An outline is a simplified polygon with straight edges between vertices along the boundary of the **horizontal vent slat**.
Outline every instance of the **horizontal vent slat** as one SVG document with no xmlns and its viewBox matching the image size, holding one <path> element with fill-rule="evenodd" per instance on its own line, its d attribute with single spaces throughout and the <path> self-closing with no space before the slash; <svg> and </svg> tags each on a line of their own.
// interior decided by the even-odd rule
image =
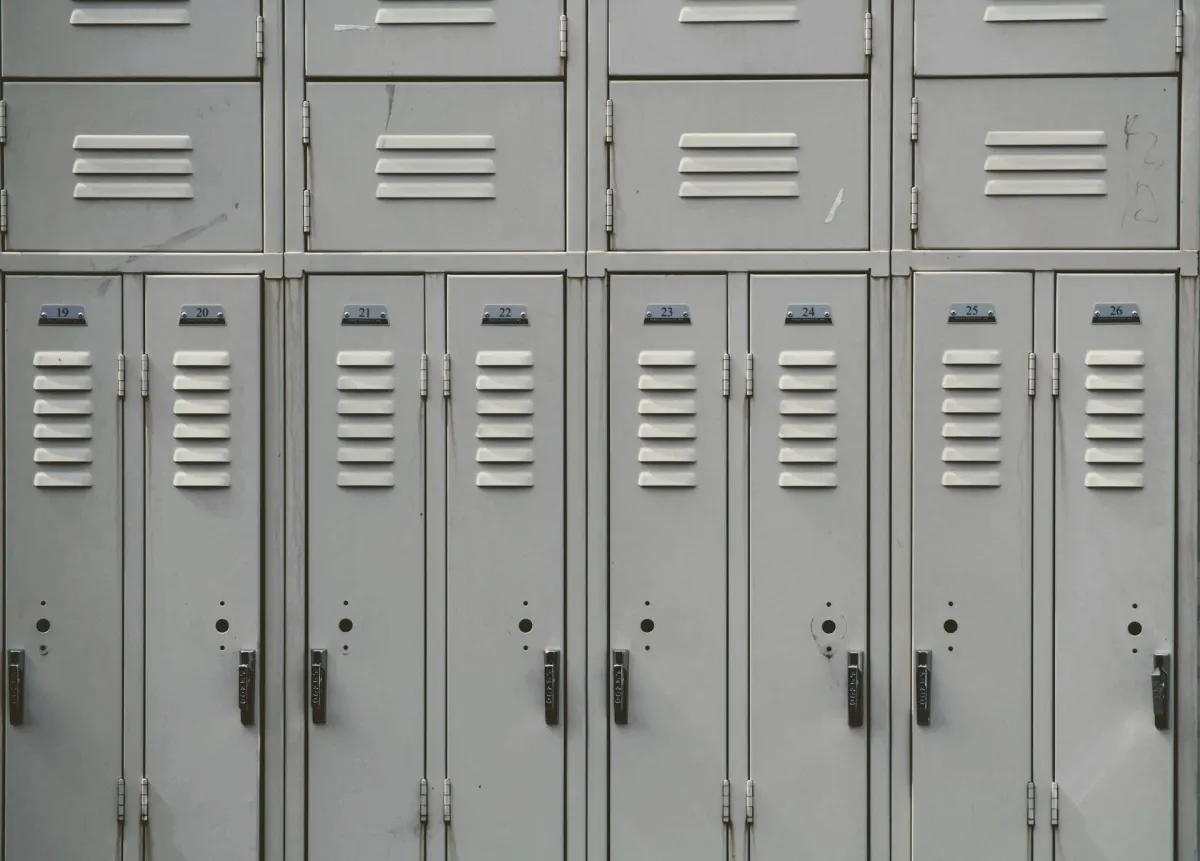
<svg viewBox="0 0 1200 861">
<path fill-rule="evenodd" d="M 224 422 L 206 422 L 202 424 L 187 422 L 177 422 L 174 427 L 173 438 L 179 440 L 226 440 L 231 438 L 231 425 Z"/>
<path fill-rule="evenodd" d="M 638 406 L 638 414 L 648 416 L 688 416 L 697 414 L 696 399 L 687 397 L 674 397 L 666 396 L 657 398 L 645 398 L 640 400 Z"/>
<path fill-rule="evenodd" d="M 178 368 L 195 367 L 228 367 L 231 363 L 231 353 L 227 351 L 177 351 L 173 356 L 173 365 Z"/>
<path fill-rule="evenodd" d="M 213 391 L 230 391 L 232 387 L 231 377 L 227 374 L 218 374 L 200 375 L 193 374 L 189 375 L 176 375 L 173 380 L 173 390 L 178 391 L 196 391 L 200 392 Z"/>
<path fill-rule="evenodd" d="M 637 486 L 645 488 L 691 488 L 697 486 L 697 480 L 696 473 L 692 471 L 671 471 L 659 469 L 655 470 L 644 470 L 639 473 Z"/>
<path fill-rule="evenodd" d="M 477 402 L 476 409 L 477 415 L 502 416 L 528 416 L 533 415 L 534 409 L 533 399 L 525 398 L 480 397 Z"/>
<path fill-rule="evenodd" d="M 90 424 L 58 423 L 53 424 L 37 423 L 34 427 L 33 435 L 34 439 L 43 441 L 72 440 L 88 440 L 92 438 L 93 432 Z"/>
<path fill-rule="evenodd" d="M 176 416 L 190 415 L 197 416 L 226 416 L 231 414 L 231 401 L 223 399 L 196 400 L 175 399 L 173 411 Z"/>
<path fill-rule="evenodd" d="M 658 423 L 643 423 L 639 424 L 638 437 L 642 439 L 679 440 L 696 439 L 697 426 L 690 422 L 660 422 Z"/>
<path fill-rule="evenodd" d="M 482 423 L 476 426 L 476 439 L 509 440 L 530 440 L 534 438 L 534 426 L 530 423 L 520 422 L 522 423 L 502 424 Z"/>
<path fill-rule="evenodd" d="M 92 484 L 92 476 L 90 471 L 76 471 L 56 472 L 36 471 L 34 477 L 33 486 L 46 489 L 57 489 L 90 488 Z"/>
<path fill-rule="evenodd" d="M 830 489 L 838 487 L 838 480 L 836 472 L 822 469 L 807 471 L 790 469 L 780 473 L 778 483 L 781 488 L 798 489 L 808 488 L 815 489 Z"/>
<path fill-rule="evenodd" d="M 390 422 L 344 422 L 338 424 L 337 435 L 339 439 L 378 439 L 382 440 L 393 439 L 395 434 L 394 425 Z"/>
<path fill-rule="evenodd" d="M 34 353 L 33 366 L 40 368 L 77 368 L 92 367 L 92 358 L 90 352 L 84 351 L 39 351 Z"/>
<path fill-rule="evenodd" d="M 518 367 L 533 367 L 533 355 L 532 351 L 479 351 L 476 355 L 476 367 L 495 367 L 499 368 Z"/>
<path fill-rule="evenodd" d="M 356 399 L 346 398 L 338 400 L 337 407 L 337 414 L 342 415 L 392 415 L 395 411 L 394 401 L 390 399 Z"/>
<path fill-rule="evenodd" d="M 34 404 L 33 414 L 40 416 L 88 416 L 92 414 L 93 408 L 91 401 L 87 400 L 47 399 L 37 399 Z"/>
<path fill-rule="evenodd" d="M 91 375 L 80 375 L 70 374 L 68 375 L 38 375 L 34 377 L 33 390 L 41 392 L 90 392 L 93 387 Z"/>
<path fill-rule="evenodd" d="M 34 462 L 38 464 L 50 465 L 57 464 L 70 465 L 91 463 L 93 459 L 91 447 L 76 447 L 48 448 L 38 447 L 34 453 Z"/>
<path fill-rule="evenodd" d="M 393 447 L 377 446 L 340 446 L 337 451 L 337 462 L 344 464 L 362 463 L 366 464 L 377 463 L 393 463 L 395 459 L 395 451 Z"/>
<path fill-rule="evenodd" d="M 706 4 L 702 2 L 693 2 L 684 6 L 679 13 L 678 22 L 685 24 L 708 24 L 785 23 L 794 23 L 800 20 L 798 4 L 794 2 L 767 2 Z"/>
<path fill-rule="evenodd" d="M 534 476 L 532 472 L 527 470 L 516 470 L 508 472 L 501 472 L 493 469 L 479 471 L 476 476 L 476 486 L 481 488 L 494 489 L 504 489 L 508 488 L 515 489 L 532 487 L 534 483 Z"/>
<path fill-rule="evenodd" d="M 387 367 L 393 367 L 395 363 L 395 357 L 393 351 L 387 350 L 372 350 L 370 351 L 338 351 L 336 358 L 336 364 L 340 367 L 364 367 L 368 368 Z"/>
<path fill-rule="evenodd" d="M 178 464 L 188 463 L 193 464 L 223 464 L 230 463 L 232 455 L 230 448 L 224 446 L 205 449 L 201 449 L 178 447 L 174 450 L 173 461 Z"/>
<path fill-rule="evenodd" d="M 395 377 L 389 374 L 376 375 L 350 374 L 343 374 L 337 378 L 337 390 L 342 391 L 395 391 Z"/>
<path fill-rule="evenodd" d="M 191 470 L 180 470 L 175 473 L 172 485 L 178 488 L 207 489 L 219 489 L 232 487 L 232 480 L 230 472 L 203 472 Z"/>
<path fill-rule="evenodd" d="M 344 470 L 337 473 L 337 486 L 352 488 L 392 488 L 395 482 L 393 473 L 389 471 L 372 470 L 368 471 L 360 471 Z"/>
</svg>

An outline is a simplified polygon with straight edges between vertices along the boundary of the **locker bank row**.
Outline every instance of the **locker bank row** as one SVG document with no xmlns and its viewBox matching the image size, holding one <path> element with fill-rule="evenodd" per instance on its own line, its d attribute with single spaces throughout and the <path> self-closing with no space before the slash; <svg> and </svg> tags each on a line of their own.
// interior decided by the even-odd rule
<svg viewBox="0 0 1200 861">
<path fill-rule="evenodd" d="M 1176 630 L 1177 346 L 1189 301 L 1173 274 L 917 273 L 907 329 L 892 330 L 866 275 L 616 275 L 582 327 L 571 324 L 560 275 L 309 276 L 281 367 L 263 342 L 266 307 L 258 276 L 6 276 L 4 280 L 4 605 L 6 664 L 4 858 L 88 861 L 117 847 L 120 857 L 255 861 L 274 838 L 263 819 L 265 726 L 284 720 L 304 834 L 287 858 L 503 858 L 562 859 L 572 840 L 564 810 L 586 782 L 588 814 L 613 859 L 730 857 L 867 859 L 869 826 L 888 805 L 889 737 L 912 734 L 906 805 L 913 859 L 1009 861 L 1051 834 L 1061 856 L 1170 861 L 1176 841 Z M 264 589 L 264 562 L 289 541 L 265 515 L 266 475 L 281 467 L 288 487 L 284 533 L 304 535 L 287 608 Z M 906 501 L 911 595 L 889 599 L 889 509 Z M 570 561 L 586 494 L 586 526 L 602 555 L 581 569 Z M 890 407 L 911 417 L 911 438 L 889 425 L 889 391 L 904 377 L 912 393 Z M 899 687 L 884 655 L 892 626 L 912 634 L 888 659 L 908 677 Z M 265 619 L 283 619 L 295 630 L 283 656 Z M 589 593 L 589 636 L 573 630 L 580 589 Z M 286 697 L 265 681 L 287 668 Z M 570 739 L 587 724 L 589 752 Z"/>
</svg>

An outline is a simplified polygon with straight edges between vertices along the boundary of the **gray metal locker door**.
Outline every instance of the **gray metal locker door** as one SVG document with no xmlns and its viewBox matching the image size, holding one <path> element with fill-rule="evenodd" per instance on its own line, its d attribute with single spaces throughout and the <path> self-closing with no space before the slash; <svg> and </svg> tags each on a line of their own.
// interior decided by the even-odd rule
<svg viewBox="0 0 1200 861">
<path fill-rule="evenodd" d="M 122 481 L 118 423 L 117 364 L 122 345 L 120 277 L 28 277 L 8 275 L 5 282 L 5 496 L 5 596 L 6 650 L 20 650 L 24 669 L 21 708 L 14 709 L 10 698 L 5 725 L 5 784 L 4 855 L 9 859 L 91 861 L 119 844 L 115 807 L 117 780 L 122 777 L 123 643 Z"/>
<path fill-rule="evenodd" d="M 3 88 L 8 112 L 8 141 L 4 148 L 5 177 L 9 200 L 8 251 L 254 251 L 262 249 L 262 173 L 259 86 L 252 83 L 201 84 L 119 83 L 9 83 Z"/>
<path fill-rule="evenodd" d="M 915 185 L 918 190 L 918 246 L 925 248 L 1168 248 L 1177 245 L 1177 81 L 1169 78 L 1127 78 L 1123 79 L 1082 79 L 924 80 L 916 82 L 919 110 L 919 139 L 915 146 Z"/>
<path fill-rule="evenodd" d="M 914 317 L 912 516 L 912 705 L 912 857 L 924 861 L 1000 861 L 1026 857 L 1026 787 L 1031 778 L 1032 516 L 1031 400 L 1028 391 L 1028 370 L 1033 331 L 1032 277 L 1025 273 L 916 274 Z"/>
<path fill-rule="evenodd" d="M 750 777 L 754 780 L 755 812 L 752 840 L 755 857 L 865 859 L 867 847 L 863 824 L 867 811 L 867 735 L 865 718 L 867 625 L 867 404 L 868 344 L 867 281 L 865 276 L 784 276 L 753 276 L 750 288 L 750 343 L 754 361 L 754 393 L 750 402 Z M 851 662 L 861 675 L 851 681 Z"/>
<path fill-rule="evenodd" d="M 863 81 L 729 81 L 639 82 L 623 81 L 610 84 L 614 107 L 614 246 L 624 250 L 764 250 L 865 248 L 868 240 L 867 82 Z"/>
<path fill-rule="evenodd" d="M 453 805 L 448 840 L 451 858 L 522 858 L 540 861 L 563 857 L 564 734 L 565 712 L 563 708 L 565 551 L 564 544 L 564 293 L 562 276 L 451 276 L 448 281 L 446 330 L 452 377 L 447 434 L 446 772 L 452 784 Z M 547 653 L 559 655 L 553 680 L 547 679 Z"/>
<path fill-rule="evenodd" d="M 256 18 L 260 12 L 259 0 L 163 0 L 99 2 L 92 0 L 43 0 L 24 2 L 3 3 L 2 67 L 4 76 L 32 78 L 167 78 L 190 77 L 213 78 L 251 78 L 258 74 L 256 54 Z"/>
<path fill-rule="evenodd" d="M 312 200 L 312 248 L 320 251 L 465 250 L 562 250 L 565 241 L 563 119 L 563 85 L 549 82 L 499 83 L 441 83 L 410 84 L 374 83 L 316 83 L 308 86 L 313 132 L 310 177 Z"/>
<path fill-rule="evenodd" d="M 1184 670 L 1170 662 L 1174 648 L 1175 586 L 1176 277 L 1165 275 L 1062 275 L 1058 277 L 1056 348 L 1060 356 L 1060 391 L 1056 416 L 1055 595 L 1055 778 L 1060 796 L 1056 845 L 1060 859 L 1103 856 L 1161 861 L 1174 858 L 1174 704 L 1172 674 Z M 1164 683 L 1164 717 L 1157 721 L 1154 696 L 1159 679 Z"/>
<path fill-rule="evenodd" d="M 1025 0 L 996 0 L 986 3 L 965 3 L 960 0 L 916 0 L 915 70 L 918 75 L 1009 75 L 1174 73 L 1176 69 L 1175 30 L 1177 0 L 1071 0 L 1063 3 L 1029 2 Z"/>
<path fill-rule="evenodd" d="M 306 68 L 308 75 L 338 77 L 463 77 L 478 78 L 561 77 L 564 64 L 560 54 L 560 0 L 464 0 L 448 3 L 435 0 L 306 0 Z"/>
<path fill-rule="evenodd" d="M 452 784 L 451 854 L 460 857 L 520 857 L 542 861 L 563 856 L 564 720 L 562 676 L 565 561 L 564 534 L 564 290 L 561 276 L 451 276 L 446 291 L 446 340 L 452 362 L 449 425 L 446 429 L 446 770 Z M 552 680 L 546 678 L 547 654 L 559 656 Z"/>
<path fill-rule="evenodd" d="M 722 365 L 727 343 L 727 290 L 724 276 L 615 276 L 611 278 L 609 349 L 609 649 L 625 653 L 629 670 L 623 680 L 609 675 L 609 857 L 615 861 L 718 858 L 722 850 L 721 787 L 727 775 L 727 463 L 727 407 L 722 392 Z"/>
<path fill-rule="evenodd" d="M 749 3 L 734 0 L 685 0 L 681 3 L 614 0 L 609 5 L 609 68 L 614 75 L 678 76 L 729 75 L 863 75 L 868 70 L 863 19 L 868 7 L 863 0 L 771 0 Z"/>
<path fill-rule="evenodd" d="M 311 705 L 308 738 L 308 858 L 312 861 L 343 861 L 349 846 L 363 858 L 419 858 L 420 837 L 419 785 L 424 774 L 425 572 L 424 414 L 419 384 L 425 329 L 422 277 L 313 277 L 309 279 L 308 306 L 308 631 L 309 649 L 325 650 L 324 724 Z"/>
<path fill-rule="evenodd" d="M 259 738 L 254 685 L 249 685 L 250 716 L 240 707 L 242 651 L 259 649 L 261 575 L 260 292 L 258 276 L 150 276 L 146 278 L 145 341 L 149 362 L 146 493 L 145 656 L 145 758 L 149 789 L 148 857 L 213 858 L 248 861 L 259 858 Z"/>
</svg>

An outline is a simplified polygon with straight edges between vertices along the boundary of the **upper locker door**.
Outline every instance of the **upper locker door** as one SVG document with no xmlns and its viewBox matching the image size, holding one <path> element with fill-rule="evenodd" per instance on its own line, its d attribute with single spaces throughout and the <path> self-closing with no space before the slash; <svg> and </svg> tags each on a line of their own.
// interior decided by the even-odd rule
<svg viewBox="0 0 1200 861">
<path fill-rule="evenodd" d="M 117 360 L 121 350 L 121 277 L 7 277 L 5 282 L 5 604 L 7 681 L 16 683 L 17 703 L 9 690 L 5 737 L 6 801 L 3 837 L 5 858 L 87 861 L 119 844 L 113 805 L 117 779 L 122 777 L 123 573 L 121 455 L 118 428 Z M 57 823 L 53 810 L 68 816 L 69 824 Z"/>
<path fill-rule="evenodd" d="M 448 843 L 459 858 L 523 858 L 540 861 L 563 857 L 564 738 L 563 673 L 565 561 L 564 532 L 564 293 L 562 276 L 452 276 L 448 279 L 446 331 L 452 378 L 447 435 L 446 773 L 452 782 L 453 804 Z"/>
<path fill-rule="evenodd" d="M 3 73 L 6 77 L 39 78 L 249 78 L 257 76 L 256 19 L 260 12 L 259 0 L 136 0 L 39 0 L 35 2 L 5 2 L 1 13 Z"/>
<path fill-rule="evenodd" d="M 417 797 L 424 766 L 425 519 L 424 414 L 418 379 L 426 327 L 422 277 L 311 277 L 308 294 L 308 614 L 309 668 L 319 676 L 309 704 L 308 759 L 308 858 L 312 861 L 341 861 L 349 844 L 364 857 L 419 858 L 420 821 Z"/>
<path fill-rule="evenodd" d="M 868 5 L 862 0 L 701 0 L 612 0 L 609 5 L 609 66 L 611 74 L 625 76 L 762 75 L 797 76 L 820 75 L 864 75 L 867 70 L 864 18 Z"/>
<path fill-rule="evenodd" d="M 1176 383 L 1176 277 L 1165 275 L 1061 275 L 1057 287 L 1057 347 L 1061 375 L 1056 423 L 1055 588 L 1055 779 L 1059 788 L 1059 823 L 1055 839 L 1061 858 L 1095 856 L 1099 846 L 1107 857 L 1166 861 L 1174 857 L 1174 702 L 1172 687 L 1175 615 Z"/>
<path fill-rule="evenodd" d="M 753 276 L 750 288 L 750 341 L 754 362 L 755 391 L 750 403 L 750 774 L 755 786 L 754 855 L 771 861 L 791 857 L 865 859 L 867 846 L 862 824 L 867 811 L 866 658 L 867 634 L 867 289 L 865 275 L 840 276 Z"/>
<path fill-rule="evenodd" d="M 1173 78 L 1133 78 L 1117 79 L 918 80 L 917 85 L 920 129 L 914 152 L 919 205 L 917 243 L 924 248 L 1168 248 L 1177 246 L 1178 174 L 1177 80 Z"/>
<path fill-rule="evenodd" d="M 1026 785 L 1031 778 L 1032 522 L 1031 398 L 1028 391 L 1033 329 L 1031 276 L 1024 273 L 916 274 L 914 309 L 912 547 L 912 857 L 921 861 L 999 861 L 1026 857 Z"/>
<path fill-rule="evenodd" d="M 969 3 L 958 0 L 916 0 L 915 70 L 918 75 L 1000 75 L 1173 73 L 1176 69 L 1175 16 L 1178 0 L 1068 0 L 1061 2 L 1018 0 L 995 0 Z"/>
<path fill-rule="evenodd" d="M 614 247 L 624 250 L 764 250 L 865 248 L 868 242 L 867 81 L 617 81 L 610 85 L 614 106 Z"/>
<path fill-rule="evenodd" d="M 721 786 L 727 775 L 727 407 L 722 392 L 722 364 L 727 348 L 727 293 L 725 276 L 613 276 L 610 289 L 609 374 L 609 642 L 613 666 L 609 681 L 609 857 L 615 861 L 717 858 L 722 850 Z"/>
<path fill-rule="evenodd" d="M 259 857 L 259 760 L 256 667 L 260 637 L 261 551 L 260 292 L 258 276 L 148 276 L 145 291 L 145 341 L 149 364 L 146 491 L 145 564 L 145 759 L 149 793 L 148 855 L 252 861 Z"/>
<path fill-rule="evenodd" d="M 352 77 L 458 77 L 483 78 L 561 77 L 564 64 L 560 53 L 560 0 L 358 0 L 306 0 L 306 69 L 309 76 Z"/>
</svg>

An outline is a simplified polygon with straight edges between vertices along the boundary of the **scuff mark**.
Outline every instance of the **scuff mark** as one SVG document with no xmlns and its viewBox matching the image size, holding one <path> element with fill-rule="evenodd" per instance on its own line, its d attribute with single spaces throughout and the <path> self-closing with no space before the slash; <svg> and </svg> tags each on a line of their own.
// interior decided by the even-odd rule
<svg viewBox="0 0 1200 861">
<path fill-rule="evenodd" d="M 173 236 L 161 243 L 141 246 L 145 250 L 169 250 L 185 243 L 205 232 L 217 225 L 228 221 L 228 213 L 222 213 L 203 225 L 182 232 Z"/>
<path fill-rule="evenodd" d="M 335 32 L 356 31 L 368 31 L 377 29 L 377 25 L 371 24 L 364 24 L 360 25 L 356 24 L 335 24 L 333 28 Z"/>
<path fill-rule="evenodd" d="M 828 224 L 833 221 L 837 211 L 844 199 L 844 188 L 840 188 L 832 205 L 825 219 L 825 223 Z"/>
<path fill-rule="evenodd" d="M 387 116 L 385 122 L 385 130 L 390 124 L 390 120 L 392 115 L 395 95 L 395 84 L 385 84 L 388 96 L 388 101 Z"/>
</svg>

